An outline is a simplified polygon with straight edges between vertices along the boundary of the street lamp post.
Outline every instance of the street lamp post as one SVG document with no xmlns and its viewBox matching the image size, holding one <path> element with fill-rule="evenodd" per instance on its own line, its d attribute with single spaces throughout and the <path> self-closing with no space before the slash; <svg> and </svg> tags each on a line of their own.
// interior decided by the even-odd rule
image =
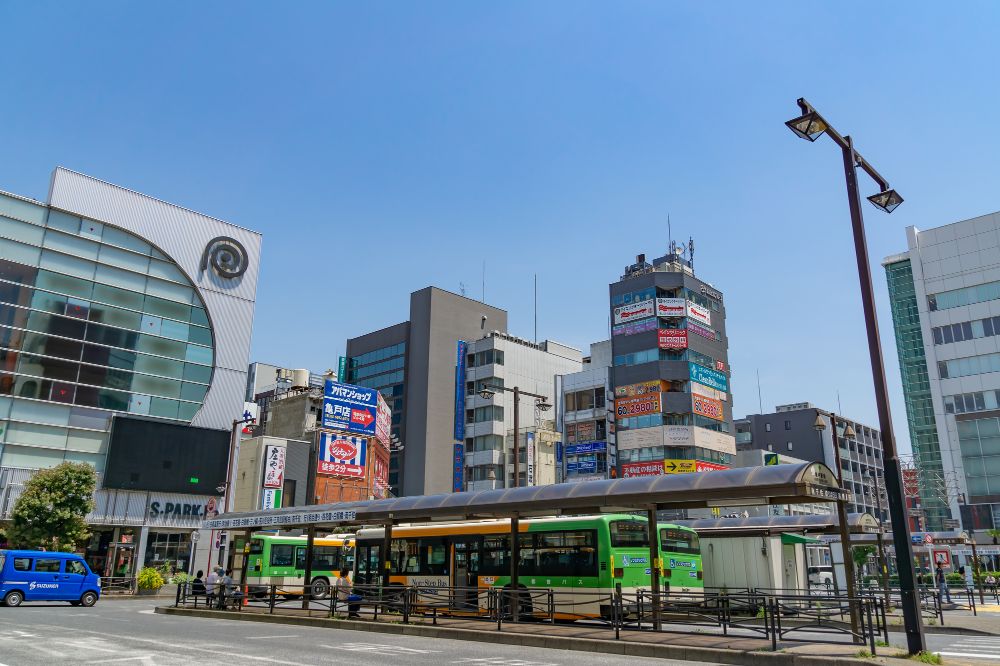
<svg viewBox="0 0 1000 666">
<path fill-rule="evenodd" d="M 912 548 L 907 528 L 901 468 L 895 442 L 874 300 L 874 295 L 857 178 L 858 166 L 878 184 L 880 192 L 867 198 L 872 204 L 886 212 L 891 212 L 903 202 L 902 198 L 874 168 L 855 150 L 851 138 L 842 136 L 804 99 L 796 100 L 803 115 L 785 123 L 797 136 L 813 142 L 824 132 L 840 147 L 842 151 L 861 292 L 884 456 L 884 475 L 901 591 L 901 603 L 909 654 L 916 654 L 926 649 L 916 590 Z"/>
<path fill-rule="evenodd" d="M 482 398 L 488 400 L 492 398 L 496 392 L 513 392 L 514 400 L 514 412 L 513 423 L 514 431 L 513 454 L 513 487 L 517 488 L 519 484 L 519 410 L 520 396 L 524 395 L 536 398 L 536 407 L 541 411 L 548 411 L 552 406 L 544 396 L 520 390 L 517 386 L 510 388 L 494 385 L 483 385 L 479 393 Z"/>
<path fill-rule="evenodd" d="M 880 570 L 880 578 L 884 594 L 885 604 L 888 609 L 890 601 L 889 594 L 888 571 L 888 562 L 885 551 L 883 536 L 883 521 L 881 501 L 881 488 L 878 480 L 878 476 L 870 469 L 867 477 L 872 480 L 872 491 L 875 496 L 878 518 L 877 544 Z"/>
</svg>

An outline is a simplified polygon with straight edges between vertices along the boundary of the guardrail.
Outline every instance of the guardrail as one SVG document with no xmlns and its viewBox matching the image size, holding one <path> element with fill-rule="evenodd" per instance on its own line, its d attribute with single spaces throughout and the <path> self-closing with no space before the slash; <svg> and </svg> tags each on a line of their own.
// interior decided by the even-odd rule
<svg viewBox="0 0 1000 666">
<path fill-rule="evenodd" d="M 320 613 L 325 616 L 377 621 L 380 616 L 391 616 L 408 624 L 420 618 L 436 625 L 441 617 L 494 623 L 497 631 L 503 631 L 505 625 L 528 621 L 554 624 L 560 621 L 581 621 L 613 631 L 615 639 L 644 632 L 699 632 L 706 626 L 718 629 L 726 636 L 735 630 L 767 639 L 775 651 L 779 641 L 814 642 L 850 642 L 867 645 L 874 655 L 878 636 L 888 642 L 885 604 L 880 596 L 772 594 L 750 589 L 679 592 L 664 591 L 656 595 L 645 589 L 625 593 L 619 584 L 611 593 L 604 591 L 557 591 L 547 588 L 493 588 L 355 585 L 347 597 L 333 588 L 330 595 L 311 595 L 303 607 L 303 596 L 310 592 L 301 586 L 264 586 L 217 588 L 210 594 L 194 594 L 190 583 L 178 585 L 175 602 L 177 607 L 210 608 L 239 612 L 250 610 L 272 614 Z M 854 605 L 860 618 L 856 630 L 850 623 L 850 607 Z"/>
<path fill-rule="evenodd" d="M 101 577 L 101 590 L 102 594 L 134 594 L 136 590 L 136 579 L 134 576 L 130 577 L 126 576 L 111 576 L 107 577 Z"/>
</svg>

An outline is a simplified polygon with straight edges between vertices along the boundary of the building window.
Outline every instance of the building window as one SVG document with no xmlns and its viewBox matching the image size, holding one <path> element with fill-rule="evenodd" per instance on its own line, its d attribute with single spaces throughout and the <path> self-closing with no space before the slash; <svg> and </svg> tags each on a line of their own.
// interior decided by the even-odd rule
<svg viewBox="0 0 1000 666">
<path fill-rule="evenodd" d="M 765 426 L 765 431 L 767 432 L 771 432 L 772 430 L 771 425 L 770 423 L 766 423 Z"/>
<path fill-rule="evenodd" d="M 789 441 L 787 443 L 787 449 L 788 451 L 792 451 L 793 449 L 793 442 Z"/>
<path fill-rule="evenodd" d="M 767 446 L 767 450 L 769 451 L 773 451 L 773 446 L 772 444 L 768 444 Z"/>
<path fill-rule="evenodd" d="M 791 421 L 789 420 L 785 420 L 784 423 L 784 430 L 789 431 L 792 429 L 791 426 Z"/>
</svg>

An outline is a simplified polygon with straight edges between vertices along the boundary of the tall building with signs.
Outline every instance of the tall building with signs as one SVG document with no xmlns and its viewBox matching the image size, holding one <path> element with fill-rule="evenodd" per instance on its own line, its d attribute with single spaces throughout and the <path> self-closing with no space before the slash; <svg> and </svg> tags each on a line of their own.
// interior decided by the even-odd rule
<svg viewBox="0 0 1000 666">
<path fill-rule="evenodd" d="M 624 272 L 619 281 L 610 285 L 610 300 L 612 360 L 611 377 L 615 395 L 614 424 L 617 447 L 617 475 L 624 477 L 728 469 L 735 451 L 729 381 L 728 340 L 726 333 L 723 294 L 695 275 L 692 260 L 672 244 L 669 254 L 649 262 L 641 254 Z"/>
</svg>

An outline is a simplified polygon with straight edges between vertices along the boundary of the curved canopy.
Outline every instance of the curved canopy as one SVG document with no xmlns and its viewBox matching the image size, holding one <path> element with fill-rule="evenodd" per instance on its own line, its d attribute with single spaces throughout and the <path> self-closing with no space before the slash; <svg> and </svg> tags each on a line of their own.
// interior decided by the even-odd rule
<svg viewBox="0 0 1000 666">
<path fill-rule="evenodd" d="M 219 529 L 267 527 L 339 526 L 393 522 L 408 522 L 539 515 L 579 515 L 604 512 L 649 509 L 695 508 L 765 504 L 789 504 L 831 501 L 847 496 L 830 469 L 821 463 L 738 468 L 709 472 L 607 480 L 397 498 L 227 514 L 205 521 L 205 527 Z"/>
<path fill-rule="evenodd" d="M 731 537 L 790 533 L 837 534 L 839 529 L 837 513 L 824 514 L 785 516 L 765 516 L 742 518 L 727 518 L 696 520 L 674 521 L 678 524 L 696 530 L 701 537 Z M 847 516 L 848 528 L 853 533 L 873 533 L 878 531 L 879 523 L 873 515 L 868 513 L 852 513 Z"/>
</svg>

